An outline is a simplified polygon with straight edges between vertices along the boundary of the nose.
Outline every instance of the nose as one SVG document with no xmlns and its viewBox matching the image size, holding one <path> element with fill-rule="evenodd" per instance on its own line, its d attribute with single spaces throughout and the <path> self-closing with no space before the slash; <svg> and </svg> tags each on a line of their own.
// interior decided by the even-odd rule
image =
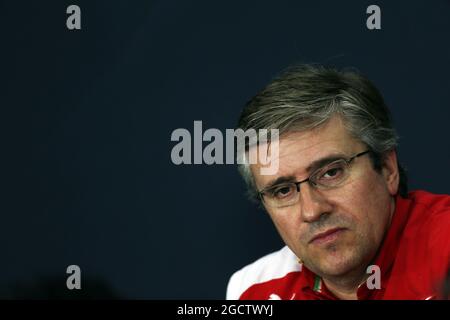
<svg viewBox="0 0 450 320">
<path fill-rule="evenodd" d="M 323 215 L 331 213 L 333 207 L 331 203 L 327 201 L 326 197 L 310 185 L 307 182 L 300 187 L 299 195 L 300 199 L 300 205 L 301 215 L 302 221 L 307 222 L 313 222 L 319 220 Z"/>
</svg>

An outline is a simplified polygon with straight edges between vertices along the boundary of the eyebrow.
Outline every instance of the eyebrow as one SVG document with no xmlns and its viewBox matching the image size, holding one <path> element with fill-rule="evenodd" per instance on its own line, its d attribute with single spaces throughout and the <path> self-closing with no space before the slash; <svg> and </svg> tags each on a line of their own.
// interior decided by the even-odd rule
<svg viewBox="0 0 450 320">
<path fill-rule="evenodd" d="M 340 154 L 332 154 L 322 158 L 316 160 L 309 164 L 306 170 L 309 174 L 311 174 L 318 169 L 334 161 L 347 158 L 346 157 L 346 155 L 342 153 L 338 153 Z M 296 177 L 292 175 L 288 175 L 290 176 L 283 176 L 279 177 L 274 180 L 271 181 L 264 187 L 260 190 L 263 191 L 272 188 L 280 184 L 287 183 L 296 182 Z"/>
</svg>

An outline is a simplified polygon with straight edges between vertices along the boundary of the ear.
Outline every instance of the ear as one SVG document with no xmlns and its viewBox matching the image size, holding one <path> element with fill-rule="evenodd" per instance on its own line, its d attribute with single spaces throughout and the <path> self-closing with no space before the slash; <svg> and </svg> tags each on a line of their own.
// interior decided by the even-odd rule
<svg viewBox="0 0 450 320">
<path fill-rule="evenodd" d="M 382 170 L 382 174 L 385 181 L 390 194 L 393 196 L 397 194 L 399 187 L 399 172 L 397 158 L 396 149 L 388 152 L 385 156 Z"/>
</svg>

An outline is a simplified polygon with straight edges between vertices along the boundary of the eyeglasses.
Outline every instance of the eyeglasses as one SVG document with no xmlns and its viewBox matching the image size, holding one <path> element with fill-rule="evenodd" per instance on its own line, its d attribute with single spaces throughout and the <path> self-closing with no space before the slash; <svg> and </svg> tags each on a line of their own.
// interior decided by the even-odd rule
<svg viewBox="0 0 450 320">
<path fill-rule="evenodd" d="M 346 159 L 339 159 L 331 162 L 313 172 L 308 178 L 298 182 L 289 182 L 283 183 L 264 189 L 259 192 L 259 195 L 264 204 L 270 207 L 279 208 L 295 205 L 300 200 L 300 184 L 307 182 L 313 187 L 317 189 L 329 189 L 338 187 L 350 176 L 350 165 L 353 160 L 370 152 L 370 150 L 366 150 L 351 157 Z"/>
</svg>

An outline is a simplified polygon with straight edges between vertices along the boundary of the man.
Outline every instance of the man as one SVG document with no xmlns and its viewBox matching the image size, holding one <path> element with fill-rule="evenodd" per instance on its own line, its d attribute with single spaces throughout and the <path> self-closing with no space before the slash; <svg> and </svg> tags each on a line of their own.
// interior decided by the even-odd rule
<svg viewBox="0 0 450 320">
<path fill-rule="evenodd" d="M 287 246 L 264 257 L 236 272 L 230 279 L 227 290 L 227 299 L 443 299 L 443 286 L 450 259 L 450 196 L 433 194 L 423 191 L 408 192 L 405 174 L 397 159 L 397 135 L 392 125 L 390 113 L 377 89 L 364 77 L 353 71 L 342 71 L 320 66 L 305 65 L 290 68 L 273 81 L 247 104 L 240 117 L 239 126 L 242 130 L 279 129 L 278 155 L 273 156 L 278 162 L 278 172 L 273 175 L 261 175 L 262 163 L 240 165 L 239 169 L 249 187 L 250 194 L 261 202 Z M 246 150 L 263 146 L 247 146 Z M 270 141 L 265 145 L 270 150 Z"/>
</svg>

